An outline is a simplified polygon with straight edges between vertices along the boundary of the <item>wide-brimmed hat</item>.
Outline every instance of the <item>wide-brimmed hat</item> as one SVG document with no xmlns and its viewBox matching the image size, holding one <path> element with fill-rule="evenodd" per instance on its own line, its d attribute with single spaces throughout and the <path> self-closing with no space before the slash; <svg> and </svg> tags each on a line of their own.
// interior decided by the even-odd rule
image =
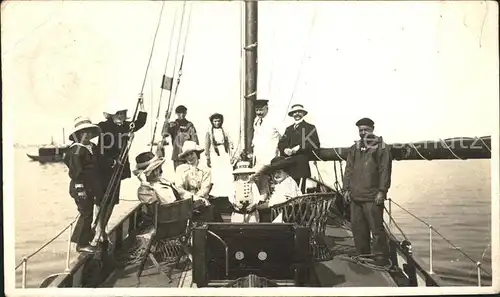
<svg viewBox="0 0 500 297">
<path fill-rule="evenodd" d="M 103 114 L 105 118 L 109 118 L 121 111 L 123 112 L 127 112 L 128 108 L 124 107 L 123 103 L 121 102 L 113 101 L 109 101 L 105 111 L 104 110 Z"/>
<path fill-rule="evenodd" d="M 285 170 L 285 171 L 295 164 L 295 160 L 291 157 L 277 156 L 271 160 L 270 164 L 264 166 L 255 174 L 258 175 L 268 175 L 278 170 Z"/>
<path fill-rule="evenodd" d="M 302 104 L 293 104 L 289 112 L 288 113 L 289 116 L 293 116 L 293 113 L 297 111 L 302 111 L 306 116 L 308 113 L 308 112 L 304 107 Z"/>
<path fill-rule="evenodd" d="M 165 158 L 159 157 L 154 154 L 151 152 L 145 152 L 136 156 L 135 161 L 136 159 L 136 169 L 133 171 L 134 175 L 141 175 L 139 174 L 144 173 L 147 175 L 155 169 L 162 165 L 166 160 Z"/>
<path fill-rule="evenodd" d="M 214 114 L 210 115 L 209 120 L 211 123 L 214 119 L 218 119 L 217 118 L 221 120 L 222 123 L 224 120 L 224 116 L 222 114 L 218 113 L 212 113 Z"/>
<path fill-rule="evenodd" d="M 241 161 L 237 163 L 236 168 L 233 172 L 233 175 L 240 174 L 251 174 L 255 173 L 255 170 L 251 168 L 250 163 L 251 162 L 245 161 Z"/>
<path fill-rule="evenodd" d="M 189 141 L 185 141 L 182 147 L 182 152 L 177 156 L 181 159 L 182 159 L 189 153 L 194 151 L 196 152 L 200 152 L 200 153 L 204 151 L 204 149 L 203 149 L 196 144 L 196 142 L 188 140 Z"/>
<path fill-rule="evenodd" d="M 97 136 L 101 133 L 101 131 L 100 127 L 96 125 L 91 122 L 90 118 L 81 116 L 76 118 L 75 117 L 73 129 L 70 134 L 69 136 L 69 140 L 72 141 L 77 141 L 75 133 L 80 132 L 85 130 L 89 130 L 87 131 L 93 134 L 91 138 L 93 138 Z"/>
</svg>

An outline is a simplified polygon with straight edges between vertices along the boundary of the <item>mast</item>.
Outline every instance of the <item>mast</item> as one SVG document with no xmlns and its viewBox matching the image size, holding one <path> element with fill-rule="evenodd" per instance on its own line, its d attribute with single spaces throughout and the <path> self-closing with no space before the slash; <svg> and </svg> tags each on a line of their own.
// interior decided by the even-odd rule
<svg viewBox="0 0 500 297">
<path fill-rule="evenodd" d="M 254 104 L 257 93 L 257 51 L 258 29 L 258 1 L 254 0 L 245 0 L 245 79 L 245 84 L 244 125 L 244 149 L 247 154 L 251 152 L 251 146 L 253 135 L 253 123 L 255 116 Z"/>
</svg>

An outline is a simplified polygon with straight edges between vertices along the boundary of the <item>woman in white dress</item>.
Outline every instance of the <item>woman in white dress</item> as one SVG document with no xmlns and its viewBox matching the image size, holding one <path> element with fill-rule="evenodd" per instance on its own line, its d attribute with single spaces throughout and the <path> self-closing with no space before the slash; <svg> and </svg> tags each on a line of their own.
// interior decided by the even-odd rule
<svg viewBox="0 0 500 297">
<path fill-rule="evenodd" d="M 229 197 L 232 193 L 232 187 L 234 179 L 232 174 L 233 170 L 231 162 L 231 152 L 234 148 L 227 134 L 223 128 L 223 124 L 224 118 L 222 114 L 214 113 L 209 117 L 212 127 L 206 134 L 205 145 L 205 151 L 207 162 L 207 166 L 211 168 L 212 182 L 213 186 L 209 195 L 216 197 Z"/>
</svg>

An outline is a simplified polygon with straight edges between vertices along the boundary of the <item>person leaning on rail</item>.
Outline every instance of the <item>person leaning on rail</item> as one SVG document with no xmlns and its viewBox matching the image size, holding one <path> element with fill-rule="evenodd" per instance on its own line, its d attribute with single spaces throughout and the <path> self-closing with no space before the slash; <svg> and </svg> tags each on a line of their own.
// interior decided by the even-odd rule
<svg viewBox="0 0 500 297">
<path fill-rule="evenodd" d="M 363 118 L 356 122 L 359 132 L 360 139 L 349 149 L 343 183 L 346 202 L 350 203 L 352 229 L 357 255 L 373 256 L 375 265 L 384 266 L 388 264 L 388 245 L 383 223 L 384 202 L 391 183 L 392 160 L 390 147 L 384 143 L 382 137 L 378 137 L 373 134 L 374 128 L 374 122 L 368 118 Z M 370 246 L 370 230 L 373 236 L 373 251 Z"/>
<path fill-rule="evenodd" d="M 89 141 L 101 133 L 99 126 L 92 124 L 89 118 L 83 117 L 77 117 L 74 122 L 74 128 L 69 136 L 69 140 L 73 142 L 64 157 L 64 162 L 68 169 L 68 173 L 70 178 L 69 193 L 76 203 L 79 214 L 80 214 L 71 238 L 71 241 L 77 244 L 76 248 L 78 252 L 87 252 L 91 253 L 96 251 L 96 247 L 90 244 L 93 235 L 92 231 L 93 211 L 94 203 L 98 203 L 102 198 L 103 192 L 99 177 L 99 171 L 98 167 L 101 160 L 100 152 L 97 146 Z"/>
</svg>

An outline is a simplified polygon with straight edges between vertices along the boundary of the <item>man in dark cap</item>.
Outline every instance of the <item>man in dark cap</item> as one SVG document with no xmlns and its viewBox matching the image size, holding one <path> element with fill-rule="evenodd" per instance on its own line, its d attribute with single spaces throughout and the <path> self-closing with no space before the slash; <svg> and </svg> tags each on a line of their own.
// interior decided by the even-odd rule
<svg viewBox="0 0 500 297">
<path fill-rule="evenodd" d="M 162 136 L 165 142 L 167 137 L 170 136 L 172 143 L 172 159 L 174 167 L 174 171 L 180 164 L 186 163 L 178 157 L 182 150 L 184 142 L 188 140 L 196 142 L 197 145 L 199 142 L 196 130 L 194 124 L 186 119 L 187 109 L 184 105 L 180 105 L 176 107 L 175 112 L 177 116 L 176 121 L 168 122 L 170 114 L 166 115 L 165 123 L 162 130 Z"/>
<path fill-rule="evenodd" d="M 268 100 L 264 99 L 259 99 L 255 101 L 256 117 L 254 121 L 254 133 L 252 141 L 253 150 L 254 166 L 262 166 L 270 164 L 271 160 L 278 155 L 277 145 L 280 138 L 279 125 L 268 116 Z"/>
<path fill-rule="evenodd" d="M 383 225 L 383 216 L 384 204 L 391 182 L 392 159 L 390 147 L 384 143 L 382 137 L 378 137 L 373 134 L 374 128 L 374 122 L 368 118 L 363 118 L 356 122 L 359 132 L 360 139 L 349 150 L 343 182 L 346 202 L 350 204 L 352 229 L 357 255 L 364 255 L 373 254 L 374 265 L 385 266 L 388 262 L 388 245 L 385 231 Z M 373 236 L 373 251 L 370 246 L 370 230 Z"/>
<path fill-rule="evenodd" d="M 256 171 L 258 171 L 265 166 L 270 164 L 272 159 L 278 156 L 278 142 L 281 136 L 279 132 L 278 123 L 268 115 L 269 108 L 267 99 L 259 99 L 255 101 L 255 109 L 256 115 L 253 126 L 254 130 L 254 133 L 252 141 L 253 157 L 253 166 Z M 261 179 L 257 185 L 261 194 L 267 198 L 270 190 L 269 188 L 269 184 L 265 179 Z"/>
</svg>

